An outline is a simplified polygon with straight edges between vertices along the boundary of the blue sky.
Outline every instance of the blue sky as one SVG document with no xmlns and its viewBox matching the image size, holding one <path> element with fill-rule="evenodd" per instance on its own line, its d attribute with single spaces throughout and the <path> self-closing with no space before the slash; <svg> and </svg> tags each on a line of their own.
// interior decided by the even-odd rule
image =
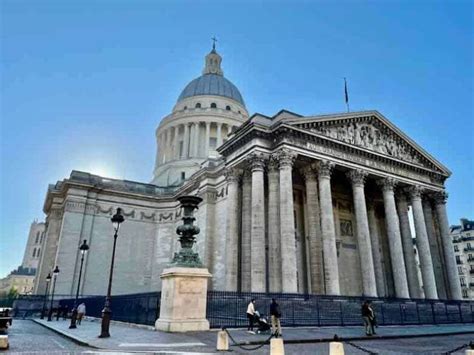
<svg viewBox="0 0 474 355">
<path fill-rule="evenodd" d="M 447 185 L 450 196 L 448 207 L 450 222 L 456 224 L 461 216 L 474 218 L 473 73 L 473 10 L 471 1 L 160 1 L 131 0 L 71 1 L 2 0 L 1 5 L 1 137 L 0 278 L 20 264 L 31 220 L 44 218 L 42 208 L 48 184 L 67 177 L 73 169 L 146 182 L 150 180 L 155 156 L 154 131 L 162 117 L 170 112 L 180 92 L 190 80 L 201 74 L 204 56 L 210 49 L 212 36 L 218 36 L 218 51 L 222 54 L 224 74 L 240 88 L 250 113 L 259 112 L 270 115 L 283 108 L 305 115 L 344 112 L 343 77 L 348 77 L 351 110 L 377 109 L 453 172 Z"/>
</svg>

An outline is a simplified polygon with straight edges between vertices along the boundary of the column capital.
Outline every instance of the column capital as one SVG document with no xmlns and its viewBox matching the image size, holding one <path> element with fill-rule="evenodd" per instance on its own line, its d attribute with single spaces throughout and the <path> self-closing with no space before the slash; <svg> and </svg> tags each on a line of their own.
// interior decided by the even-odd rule
<svg viewBox="0 0 474 355">
<path fill-rule="evenodd" d="M 299 170 L 305 180 L 308 181 L 315 180 L 317 176 L 317 172 L 316 168 L 312 165 L 309 165 Z"/>
<path fill-rule="evenodd" d="M 247 169 L 245 169 L 242 175 L 242 181 L 245 182 L 251 182 L 251 172 Z"/>
<path fill-rule="evenodd" d="M 360 169 L 355 169 L 347 172 L 346 175 L 349 179 L 351 182 L 353 186 L 364 186 L 366 178 L 369 174 L 365 171 Z"/>
<path fill-rule="evenodd" d="M 277 161 L 278 159 L 280 169 L 284 167 L 292 167 L 297 155 L 296 153 L 288 149 L 283 148 L 271 155 L 274 156 Z"/>
<path fill-rule="evenodd" d="M 265 167 L 266 157 L 261 153 L 251 153 L 253 154 L 249 155 L 248 160 L 250 167 L 252 171 L 259 171 L 259 170 L 263 171 Z"/>
<path fill-rule="evenodd" d="M 228 183 L 237 182 L 239 181 L 241 175 L 241 171 L 238 169 L 232 167 L 230 168 L 226 168 L 224 172 L 225 176 Z"/>
<path fill-rule="evenodd" d="M 436 205 L 445 204 L 447 203 L 447 200 L 449 196 L 447 192 L 443 190 L 444 191 L 438 191 L 433 194 L 434 200 Z"/>
<path fill-rule="evenodd" d="M 317 168 L 318 176 L 324 178 L 330 178 L 331 175 L 334 168 L 335 164 L 327 160 L 322 160 L 317 163 Z"/>
<path fill-rule="evenodd" d="M 412 185 L 414 186 L 409 186 L 406 190 L 408 193 L 411 199 L 421 199 L 422 195 L 425 189 L 418 185 Z"/>
<path fill-rule="evenodd" d="M 394 189 L 398 183 L 398 182 L 396 179 L 388 177 L 389 178 L 384 178 L 380 180 L 377 181 L 377 185 L 379 185 L 382 189 L 384 191 L 394 191 Z"/>
<path fill-rule="evenodd" d="M 267 164 L 268 173 L 273 174 L 278 172 L 279 164 L 278 159 L 273 153 L 269 158 Z"/>
</svg>

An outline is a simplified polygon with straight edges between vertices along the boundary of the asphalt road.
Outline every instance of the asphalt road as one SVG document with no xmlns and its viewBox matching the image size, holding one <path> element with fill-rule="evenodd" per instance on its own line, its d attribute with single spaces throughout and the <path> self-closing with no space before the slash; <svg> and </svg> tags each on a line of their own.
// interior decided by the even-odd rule
<svg viewBox="0 0 474 355">
<path fill-rule="evenodd" d="M 56 333 L 28 320 L 20 320 L 14 319 L 13 324 L 8 330 L 10 348 L 7 355 L 18 353 L 25 354 L 63 354 L 80 353 L 85 350 L 90 350 L 90 348 L 81 346 L 71 341 Z"/>
<path fill-rule="evenodd" d="M 58 354 L 100 354 L 101 352 L 87 347 L 81 346 L 29 320 L 14 320 L 13 326 L 9 330 L 10 350 L 6 354 Z M 441 354 L 474 340 L 473 334 L 463 335 L 430 337 L 364 341 L 354 341 L 353 343 L 375 353 L 387 355 L 404 354 Z M 328 354 L 328 343 L 319 344 L 285 344 L 285 355 L 324 355 Z M 268 344 L 259 350 L 249 351 L 242 350 L 236 347 L 231 347 L 231 354 L 249 354 L 268 355 L 270 350 Z M 367 353 L 347 344 L 344 346 L 345 354 L 350 355 L 366 354 Z M 202 351 L 208 353 L 215 349 L 201 349 L 193 350 L 193 352 Z M 453 354 L 459 355 L 464 354 L 464 350 Z M 146 349 L 141 349 L 143 354 Z"/>
</svg>

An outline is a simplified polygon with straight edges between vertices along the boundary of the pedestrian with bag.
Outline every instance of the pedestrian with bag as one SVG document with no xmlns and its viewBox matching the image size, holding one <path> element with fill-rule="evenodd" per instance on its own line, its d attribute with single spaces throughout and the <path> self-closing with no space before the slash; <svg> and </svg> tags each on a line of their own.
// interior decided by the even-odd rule
<svg viewBox="0 0 474 355">
<path fill-rule="evenodd" d="M 272 301 L 270 305 L 271 324 L 272 326 L 272 333 L 276 338 L 280 336 L 281 337 L 282 336 L 281 323 L 280 324 L 281 312 L 280 307 L 275 298 L 272 298 Z"/>
</svg>

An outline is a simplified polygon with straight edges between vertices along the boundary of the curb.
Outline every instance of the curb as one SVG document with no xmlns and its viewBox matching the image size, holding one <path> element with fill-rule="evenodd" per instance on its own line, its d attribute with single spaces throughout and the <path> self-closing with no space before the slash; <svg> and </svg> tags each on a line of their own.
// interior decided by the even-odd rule
<svg viewBox="0 0 474 355">
<path fill-rule="evenodd" d="M 60 331 L 41 322 L 35 319 L 31 319 L 31 321 L 44 327 L 45 328 L 50 330 L 66 338 L 71 340 L 76 343 L 80 345 L 89 347 L 95 349 L 103 349 L 96 346 L 90 344 L 73 335 L 69 333 Z"/>
<path fill-rule="evenodd" d="M 287 340 L 283 339 L 285 344 L 294 344 L 317 343 L 326 343 L 334 341 L 338 341 L 342 342 L 347 341 L 361 341 L 384 340 L 393 339 L 412 338 L 429 337 L 444 336 L 455 335 L 474 334 L 474 331 L 462 331 L 460 332 L 456 332 L 432 333 L 418 334 L 396 335 L 385 335 L 375 336 L 367 337 L 369 336 L 357 337 L 338 337 L 337 339 L 331 338 L 324 338 L 302 339 L 289 339 Z M 233 346 L 258 345 L 269 344 L 269 341 L 250 341 L 230 345 Z"/>
</svg>

